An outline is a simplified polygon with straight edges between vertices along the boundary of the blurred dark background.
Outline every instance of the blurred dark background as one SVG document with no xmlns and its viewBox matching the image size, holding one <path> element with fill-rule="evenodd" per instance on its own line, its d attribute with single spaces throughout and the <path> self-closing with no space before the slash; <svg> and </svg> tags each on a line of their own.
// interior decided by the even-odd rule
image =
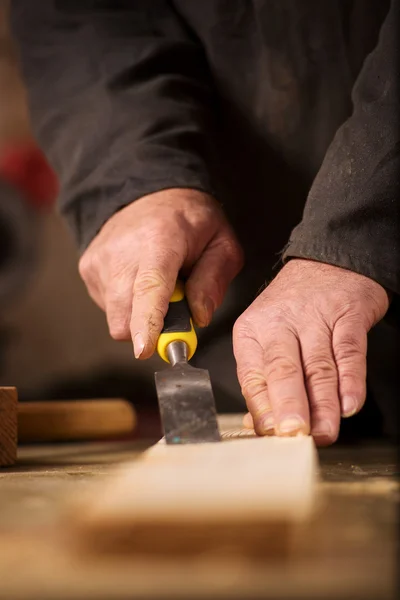
<svg viewBox="0 0 400 600">
<path fill-rule="evenodd" d="M 78 256 L 71 236 L 60 216 L 54 211 L 41 219 L 40 228 L 38 261 L 32 265 L 32 279 L 4 306 L 0 306 L 0 385 L 18 386 L 20 400 L 67 398 L 124 397 L 132 401 L 139 410 L 157 411 L 157 407 L 152 373 L 161 366 L 158 358 L 139 363 L 134 360 L 130 343 L 115 343 L 109 336 L 104 316 L 87 295 L 77 269 Z M 7 0 L 0 0 L 0 152 L 11 143 L 31 138 L 29 119 L 22 82 L 18 74 L 16 52 L 10 37 L 7 22 Z M 197 364 L 211 370 L 219 410 L 225 412 L 237 412 L 245 409 L 236 380 L 230 345 L 229 331 L 236 318 L 229 307 L 218 317 L 213 336 L 220 330 L 220 341 L 211 340 L 205 331 Z M 341 440 L 356 439 L 361 430 L 365 436 L 381 436 L 383 420 L 373 402 L 369 402 L 361 414 L 343 423 Z"/>
</svg>

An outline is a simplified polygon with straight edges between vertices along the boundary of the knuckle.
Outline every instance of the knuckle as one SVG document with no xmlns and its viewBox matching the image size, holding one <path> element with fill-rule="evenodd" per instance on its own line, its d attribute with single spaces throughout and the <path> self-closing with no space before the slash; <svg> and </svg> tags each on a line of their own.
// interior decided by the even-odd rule
<svg viewBox="0 0 400 600">
<path fill-rule="evenodd" d="M 286 355 L 285 355 L 279 353 L 274 355 L 267 361 L 266 369 L 268 381 L 277 382 L 291 379 L 298 376 L 301 372 L 301 368 L 297 361 L 291 359 Z"/>
<path fill-rule="evenodd" d="M 249 333 L 250 333 L 248 325 L 246 320 L 242 314 L 236 321 L 235 321 L 232 332 L 234 342 L 241 339 L 249 337 Z"/>
<path fill-rule="evenodd" d="M 256 340 L 257 342 L 258 336 L 255 334 L 252 320 L 245 315 L 240 316 L 234 324 L 232 331 L 233 347 L 239 347 L 245 340 Z"/>
<path fill-rule="evenodd" d="M 351 292 L 345 289 L 333 290 L 332 287 L 325 297 L 326 303 L 326 308 L 332 312 L 332 310 L 337 318 L 343 318 L 351 312 L 352 308 L 355 304 L 355 300 Z"/>
<path fill-rule="evenodd" d="M 114 340 L 119 341 L 123 341 L 129 339 L 130 333 L 129 327 L 127 324 L 117 321 L 113 321 L 109 323 L 109 331 L 110 335 Z"/>
<path fill-rule="evenodd" d="M 330 381 L 337 378 L 336 368 L 334 363 L 331 358 L 325 356 L 321 353 L 310 356 L 304 359 L 304 374 L 307 382 L 312 381 L 314 385 L 319 382 L 323 382 Z"/>
<path fill-rule="evenodd" d="M 182 262 L 183 257 L 182 252 L 174 247 L 167 246 L 166 242 L 158 258 L 161 266 L 168 267 L 171 262 Z M 179 242 L 176 246 L 180 246 Z"/>
<path fill-rule="evenodd" d="M 78 270 L 80 275 L 83 280 L 85 280 L 90 277 L 90 276 L 95 269 L 95 256 L 91 253 L 85 253 L 80 259 L 78 265 Z"/>
<path fill-rule="evenodd" d="M 359 336 L 349 331 L 346 335 L 341 337 L 340 341 L 337 342 L 335 349 L 335 353 L 337 360 L 341 362 L 350 360 L 357 356 L 364 354 L 363 343 Z"/>
<path fill-rule="evenodd" d="M 282 329 L 288 330 L 294 332 L 296 329 L 293 324 L 300 319 L 293 314 L 293 308 L 288 302 L 272 300 L 268 296 L 268 287 L 264 292 L 267 305 L 268 305 L 268 328 L 271 338 L 278 337 L 281 333 Z"/>
<path fill-rule="evenodd" d="M 298 399 L 294 397 L 289 396 L 280 398 L 277 404 L 274 404 L 274 408 L 276 407 L 281 415 L 292 414 L 298 411 Z"/>
<path fill-rule="evenodd" d="M 124 278 L 120 276 L 118 277 L 113 277 L 108 287 L 107 285 L 106 295 L 107 305 L 115 312 L 126 311 L 131 303 L 131 291 L 133 283 L 130 278 Z"/>
<path fill-rule="evenodd" d="M 156 340 L 157 337 L 162 328 L 165 314 L 161 308 L 157 306 L 151 306 L 149 313 L 145 316 L 145 320 L 146 328 L 151 338 Z"/>
<path fill-rule="evenodd" d="M 263 395 L 267 392 L 267 387 L 265 379 L 263 375 L 259 373 L 255 372 L 247 372 L 242 375 L 239 371 L 238 376 L 241 386 L 241 390 L 243 395 L 245 399 L 257 398 Z"/>
<path fill-rule="evenodd" d="M 136 278 L 134 286 L 134 292 L 135 296 L 140 296 L 155 292 L 161 292 L 163 289 L 168 288 L 169 283 L 163 269 L 157 267 L 143 272 Z"/>
<path fill-rule="evenodd" d="M 233 263 L 237 266 L 242 265 L 244 261 L 244 254 L 242 249 L 239 243 L 235 238 L 230 236 L 224 239 L 221 243 L 221 249 L 225 256 L 227 260 Z"/>
<path fill-rule="evenodd" d="M 365 399 L 366 389 L 365 374 L 366 376 L 366 365 L 362 370 L 358 369 L 347 369 L 340 373 L 340 381 L 341 389 L 354 396 L 361 399 Z"/>
<path fill-rule="evenodd" d="M 337 399 L 326 397 L 328 396 L 322 396 L 311 402 L 314 419 L 331 419 L 336 420 L 337 415 L 339 408 L 338 409 Z"/>
</svg>

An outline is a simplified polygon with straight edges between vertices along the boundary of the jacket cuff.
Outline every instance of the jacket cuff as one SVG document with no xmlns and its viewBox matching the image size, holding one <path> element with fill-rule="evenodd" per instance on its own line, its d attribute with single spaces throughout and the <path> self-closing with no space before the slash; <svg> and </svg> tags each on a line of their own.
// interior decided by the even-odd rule
<svg viewBox="0 0 400 600">
<path fill-rule="evenodd" d="M 214 191 L 209 183 L 196 178 L 185 177 L 165 180 L 158 180 L 138 186 L 138 181 L 128 180 L 119 188 L 98 189 L 79 197 L 75 201 L 62 211 L 78 245 L 79 253 L 83 253 L 105 224 L 115 213 L 139 199 L 147 195 L 164 190 L 174 188 L 182 188 L 193 189 L 214 196 Z"/>
<path fill-rule="evenodd" d="M 300 235 L 294 239 L 291 239 L 283 252 L 282 258 L 284 263 L 293 258 L 300 258 L 312 260 L 344 268 L 365 276 L 375 281 L 394 294 L 400 294 L 400 276 L 395 267 L 382 262 L 378 256 L 372 256 L 368 249 L 362 249 L 349 246 L 348 241 L 346 242 L 344 251 L 340 244 L 336 244 L 326 238 L 322 239 L 315 238 L 311 241 Z"/>
</svg>

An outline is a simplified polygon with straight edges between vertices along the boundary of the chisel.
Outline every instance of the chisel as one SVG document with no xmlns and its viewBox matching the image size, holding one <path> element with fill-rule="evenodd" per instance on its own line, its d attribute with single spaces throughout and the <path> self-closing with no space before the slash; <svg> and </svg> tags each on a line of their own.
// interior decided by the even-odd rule
<svg viewBox="0 0 400 600">
<path fill-rule="evenodd" d="M 197 347 L 197 339 L 188 305 L 185 296 L 183 283 L 178 281 L 170 301 L 168 312 L 164 320 L 164 325 L 157 344 L 157 351 L 160 357 L 171 366 L 155 374 L 155 380 L 159 406 L 166 444 L 183 444 L 217 442 L 221 440 L 217 419 L 216 407 L 209 374 L 207 370 L 195 368 L 187 363 L 193 356 Z"/>
</svg>

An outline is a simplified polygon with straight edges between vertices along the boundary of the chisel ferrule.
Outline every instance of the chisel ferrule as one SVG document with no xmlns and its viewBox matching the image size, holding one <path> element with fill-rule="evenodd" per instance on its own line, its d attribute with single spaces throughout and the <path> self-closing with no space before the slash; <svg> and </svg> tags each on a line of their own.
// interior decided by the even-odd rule
<svg viewBox="0 0 400 600">
<path fill-rule="evenodd" d="M 173 366 L 180 363 L 188 363 L 188 347 L 186 343 L 182 341 L 172 341 L 167 347 L 166 352 L 168 359 L 169 363 Z"/>
</svg>

